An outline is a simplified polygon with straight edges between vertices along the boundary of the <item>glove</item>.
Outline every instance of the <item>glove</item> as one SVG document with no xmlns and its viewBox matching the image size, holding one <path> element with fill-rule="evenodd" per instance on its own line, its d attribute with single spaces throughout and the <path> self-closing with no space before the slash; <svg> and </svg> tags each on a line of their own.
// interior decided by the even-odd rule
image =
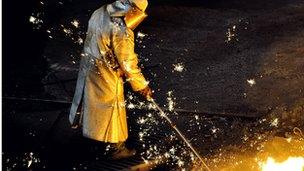
<svg viewBox="0 0 304 171">
<path fill-rule="evenodd" d="M 143 96 L 148 100 L 152 99 L 152 91 L 150 87 L 148 85 L 147 87 L 143 88 L 145 89 L 139 90 L 139 93 Z"/>
</svg>

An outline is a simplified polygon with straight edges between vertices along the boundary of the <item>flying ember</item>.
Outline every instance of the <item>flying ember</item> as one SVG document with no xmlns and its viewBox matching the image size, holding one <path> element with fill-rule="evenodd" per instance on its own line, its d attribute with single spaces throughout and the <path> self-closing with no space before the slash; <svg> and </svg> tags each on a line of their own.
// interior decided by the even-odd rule
<svg viewBox="0 0 304 171">
<path fill-rule="evenodd" d="M 79 26 L 79 21 L 78 20 L 74 20 L 70 23 L 75 27 L 78 28 Z"/>
<path fill-rule="evenodd" d="M 32 16 L 29 17 L 29 22 L 30 22 L 37 25 L 38 24 L 40 24 L 44 22 L 40 19 L 36 17 Z"/>
<path fill-rule="evenodd" d="M 183 63 L 176 63 L 178 64 L 173 64 L 174 70 L 175 71 L 179 72 L 183 72 L 185 68 Z"/>
<path fill-rule="evenodd" d="M 250 86 L 252 86 L 256 84 L 256 83 L 255 79 L 248 79 L 247 82 Z"/>
<path fill-rule="evenodd" d="M 137 35 L 137 37 L 142 39 L 143 38 L 146 36 L 147 36 L 147 35 L 141 32 L 138 32 Z"/>
</svg>

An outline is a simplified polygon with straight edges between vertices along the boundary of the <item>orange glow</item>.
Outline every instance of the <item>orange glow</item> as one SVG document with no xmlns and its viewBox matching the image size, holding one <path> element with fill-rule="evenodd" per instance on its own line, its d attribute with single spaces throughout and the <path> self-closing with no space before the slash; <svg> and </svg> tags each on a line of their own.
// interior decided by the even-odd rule
<svg viewBox="0 0 304 171">
<path fill-rule="evenodd" d="M 304 157 L 290 157 L 286 160 L 282 162 L 278 162 L 273 159 L 272 157 L 268 157 L 267 161 L 266 162 L 261 164 L 261 170 L 264 171 L 286 171 L 288 170 L 293 171 L 304 171 Z"/>
</svg>

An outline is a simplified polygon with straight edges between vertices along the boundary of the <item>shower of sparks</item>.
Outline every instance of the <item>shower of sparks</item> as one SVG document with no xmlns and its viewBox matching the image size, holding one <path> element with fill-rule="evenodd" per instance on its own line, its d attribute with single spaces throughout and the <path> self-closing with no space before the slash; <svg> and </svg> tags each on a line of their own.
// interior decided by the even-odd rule
<svg viewBox="0 0 304 171">
<path fill-rule="evenodd" d="M 176 63 L 178 64 L 173 64 L 174 69 L 173 70 L 177 72 L 183 72 L 185 68 L 183 63 Z"/>
<path fill-rule="evenodd" d="M 171 129 L 166 121 L 159 116 L 156 112 L 150 112 L 144 115 L 138 116 L 136 123 L 139 125 L 138 140 L 142 143 L 142 147 L 144 151 L 140 153 L 143 159 L 144 159 L 148 162 L 156 164 L 165 164 L 169 166 L 178 166 L 182 171 L 184 167 L 189 167 L 195 158 L 191 151 L 184 142 L 179 139 Z M 126 104 L 132 104 L 132 107 L 136 108 L 155 109 L 155 107 L 149 103 L 140 102 L 138 98 L 131 93 L 127 93 Z M 168 99 L 168 106 L 165 107 L 173 111 L 174 105 L 173 91 L 169 91 L 167 94 L 169 98 Z M 162 131 L 169 140 L 154 140 L 149 137 L 158 136 Z M 197 122 L 200 122 L 199 117 L 197 117 Z M 166 131 L 164 133 L 163 130 L 165 127 Z"/>
<path fill-rule="evenodd" d="M 37 154 L 35 154 L 32 152 L 27 152 L 29 153 L 24 153 L 22 156 L 13 158 L 8 158 L 5 160 L 6 170 L 16 170 L 18 168 L 24 168 L 21 170 L 28 170 L 28 169 L 32 170 L 32 168 L 37 166 L 37 164 L 41 163 L 40 159 Z"/>
<path fill-rule="evenodd" d="M 256 84 L 256 83 L 255 79 L 248 79 L 247 82 L 250 86 L 252 86 Z"/>
</svg>

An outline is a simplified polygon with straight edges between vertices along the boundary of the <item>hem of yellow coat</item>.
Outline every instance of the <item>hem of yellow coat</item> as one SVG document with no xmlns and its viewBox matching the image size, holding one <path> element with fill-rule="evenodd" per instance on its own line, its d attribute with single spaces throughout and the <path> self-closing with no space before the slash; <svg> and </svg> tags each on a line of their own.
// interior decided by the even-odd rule
<svg viewBox="0 0 304 171">
<path fill-rule="evenodd" d="M 140 86 L 133 87 L 131 83 L 132 90 L 136 92 L 140 91 L 146 88 L 149 84 L 142 84 L 145 85 L 140 87 Z"/>
<path fill-rule="evenodd" d="M 126 141 L 128 137 L 122 139 L 116 140 L 106 140 L 90 136 L 90 135 L 83 133 L 83 136 L 87 138 L 91 139 L 105 143 L 116 143 L 125 142 Z"/>
</svg>

